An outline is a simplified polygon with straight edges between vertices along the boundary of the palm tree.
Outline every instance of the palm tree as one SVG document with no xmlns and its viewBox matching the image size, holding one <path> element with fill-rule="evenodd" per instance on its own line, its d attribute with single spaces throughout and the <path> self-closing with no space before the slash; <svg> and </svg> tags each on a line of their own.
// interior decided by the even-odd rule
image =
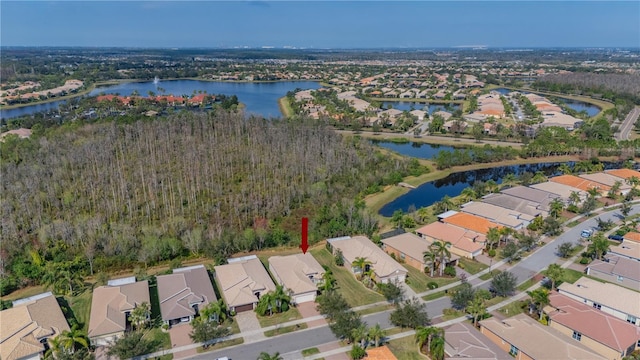
<svg viewBox="0 0 640 360">
<path fill-rule="evenodd" d="M 487 312 L 487 309 L 484 303 L 484 298 L 477 296 L 467 305 L 466 310 L 473 318 L 473 325 L 477 327 L 477 320 Z"/>
<path fill-rule="evenodd" d="M 416 328 L 415 340 L 421 350 L 426 344 L 426 348 L 430 350 L 431 348 L 433 338 L 438 337 L 444 336 L 444 331 L 442 328 L 431 326 L 427 327 L 420 327 Z"/>
<path fill-rule="evenodd" d="M 554 198 L 549 204 L 549 215 L 554 216 L 552 217 L 557 218 L 560 214 L 564 208 L 564 204 L 562 200 L 558 198 Z"/>
<path fill-rule="evenodd" d="M 366 343 L 368 335 L 368 330 L 365 324 L 361 324 L 361 325 L 357 327 L 352 329 L 350 334 L 352 342 L 357 343 L 355 342 L 360 342 L 360 347 L 365 348 Z"/>
<path fill-rule="evenodd" d="M 334 289 L 336 280 L 335 279 L 331 270 L 327 270 L 323 273 L 322 278 L 322 282 L 319 286 L 319 287 L 322 292 L 326 292 L 331 291 Z"/>
<path fill-rule="evenodd" d="M 63 331 L 60 335 L 60 341 L 64 349 L 69 352 L 72 352 L 80 348 L 87 348 L 89 345 L 88 341 L 86 337 L 80 330 L 75 323 L 70 330 Z"/>
<path fill-rule="evenodd" d="M 486 185 L 486 187 L 489 193 L 495 193 L 499 188 L 498 184 L 492 179 L 490 179 L 485 183 Z"/>
<path fill-rule="evenodd" d="M 500 231 L 497 227 L 493 227 L 488 230 L 486 237 L 487 243 L 487 244 L 490 250 L 495 248 L 495 244 L 496 245 L 499 243 L 500 239 Z"/>
<path fill-rule="evenodd" d="M 616 199 L 618 192 L 619 192 L 622 185 L 623 184 L 619 181 L 615 181 L 613 185 L 611 187 L 608 193 L 607 192 L 607 197 L 612 199 Z"/>
<path fill-rule="evenodd" d="M 537 171 L 533 177 L 531 181 L 536 184 L 544 182 L 548 180 L 546 175 L 540 171 Z"/>
<path fill-rule="evenodd" d="M 447 249 L 451 246 L 451 242 L 435 241 L 430 245 L 431 251 L 435 253 L 438 259 L 440 271 L 439 270 L 439 275 L 442 277 L 444 273 L 444 269 L 447 262 L 451 257 L 451 252 Z"/>
<path fill-rule="evenodd" d="M 272 355 L 266 352 L 261 352 L 257 360 L 283 360 L 283 358 L 281 357 L 279 352 L 277 352 Z"/>
<path fill-rule="evenodd" d="M 367 271 L 367 267 L 371 265 L 372 263 L 365 257 L 356 257 L 356 259 L 352 262 L 352 266 L 354 270 L 359 272 L 358 273 L 357 277 L 360 281 L 363 277 L 365 271 Z"/>
<path fill-rule="evenodd" d="M 625 180 L 627 183 L 627 184 L 631 185 L 633 190 L 635 190 L 638 185 L 640 185 L 640 178 L 639 178 L 635 176 L 631 176 Z"/>
<path fill-rule="evenodd" d="M 283 285 L 277 285 L 273 295 L 277 310 L 278 313 L 288 311 L 291 300 L 290 295 L 285 291 Z"/>
<path fill-rule="evenodd" d="M 441 335 L 436 337 L 432 340 L 431 345 L 429 348 L 430 353 L 431 357 L 432 360 L 443 360 L 445 356 L 445 342 L 444 333 L 443 331 Z"/>
<path fill-rule="evenodd" d="M 502 184 L 504 187 L 511 186 L 517 183 L 517 179 L 516 175 L 512 173 L 508 173 L 503 177 Z"/>
<path fill-rule="evenodd" d="M 144 302 L 139 305 L 135 307 L 129 316 L 129 320 L 136 329 L 142 328 L 146 324 L 149 319 L 151 312 L 150 307 L 150 303 Z"/>
<path fill-rule="evenodd" d="M 567 175 L 572 173 L 572 169 L 571 168 L 567 163 L 563 163 L 558 167 L 558 171 L 559 171 L 563 174 Z"/>
<path fill-rule="evenodd" d="M 275 307 L 275 300 L 273 292 L 267 292 L 261 296 L 256 306 L 255 310 L 259 315 L 264 316 L 268 313 L 271 315 L 273 314 L 273 310 Z"/>
<path fill-rule="evenodd" d="M 530 297 L 530 312 L 532 307 L 537 309 L 539 315 L 539 319 L 542 319 L 544 306 L 549 304 L 549 294 L 546 288 L 542 287 L 532 291 L 528 291 L 527 293 Z"/>
<path fill-rule="evenodd" d="M 599 195 L 600 195 L 600 192 L 598 188 L 596 187 L 590 187 L 587 191 L 590 197 L 595 198 Z"/>
<path fill-rule="evenodd" d="M 572 205 L 577 205 L 580 201 L 580 196 L 579 192 L 575 191 L 572 191 L 569 197 L 569 199 Z"/>
<path fill-rule="evenodd" d="M 386 331 L 382 329 L 379 323 L 378 323 L 373 327 L 369 328 L 368 335 L 368 339 L 374 343 L 376 347 L 380 346 L 381 341 L 386 335 Z"/>
<path fill-rule="evenodd" d="M 604 236 L 602 233 L 597 233 L 594 237 L 588 247 L 588 251 L 594 253 L 597 259 L 601 259 L 604 254 L 609 250 L 610 244 L 608 240 Z"/>
<path fill-rule="evenodd" d="M 58 337 L 48 339 L 49 348 L 47 350 L 44 355 L 45 360 L 46 359 L 53 359 L 57 358 L 59 353 L 63 350 L 63 348 L 60 336 L 56 336 Z"/>
<path fill-rule="evenodd" d="M 549 265 L 549 266 L 546 272 L 546 276 L 550 279 L 551 283 L 551 290 L 553 291 L 556 284 L 563 278 L 564 274 L 564 269 L 559 265 L 554 263 L 554 264 Z"/>
<path fill-rule="evenodd" d="M 463 189 L 460 195 L 461 203 L 465 203 L 472 200 L 477 198 L 477 195 L 474 189 L 470 187 L 466 187 L 468 188 Z"/>
<path fill-rule="evenodd" d="M 223 300 L 221 299 L 215 302 L 210 302 L 206 307 L 201 310 L 201 317 L 215 321 L 219 324 L 223 322 L 227 319 L 227 310 Z"/>
<path fill-rule="evenodd" d="M 514 234 L 515 232 L 515 230 L 511 228 L 507 227 L 503 227 L 499 229 L 500 239 L 502 241 L 506 243 L 509 240 L 510 236 Z"/>
<path fill-rule="evenodd" d="M 588 172 L 591 168 L 591 162 L 587 160 L 588 161 L 583 161 L 577 162 L 574 166 L 574 171 L 577 173 Z"/>
<path fill-rule="evenodd" d="M 430 270 L 430 277 L 433 277 L 434 275 L 435 264 L 437 263 L 437 254 L 434 252 L 430 250 L 423 252 L 423 258 L 426 264 L 429 266 Z"/>
</svg>

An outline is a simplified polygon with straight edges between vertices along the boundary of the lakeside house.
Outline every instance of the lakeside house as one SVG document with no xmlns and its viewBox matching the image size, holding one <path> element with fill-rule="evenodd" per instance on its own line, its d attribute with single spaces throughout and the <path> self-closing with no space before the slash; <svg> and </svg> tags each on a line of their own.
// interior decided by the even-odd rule
<svg viewBox="0 0 640 360">
<path fill-rule="evenodd" d="M 416 233 L 421 237 L 431 242 L 436 241 L 442 241 L 451 243 L 450 253 L 460 256 L 472 259 L 482 253 L 486 243 L 486 235 L 450 224 L 439 222 L 434 222 L 416 230 Z"/>
<path fill-rule="evenodd" d="M 494 205 L 488 203 L 472 201 L 462 205 L 461 210 L 462 212 L 482 217 L 487 219 L 497 224 L 502 225 L 517 230 L 523 229 L 531 223 L 535 217 L 530 215 L 506 208 Z"/>
<path fill-rule="evenodd" d="M 235 258 L 227 259 L 228 264 L 214 267 L 215 271 L 214 275 L 222 296 L 226 304 L 230 311 L 238 313 L 255 309 L 261 295 L 271 291 L 275 291 L 276 287 L 274 283 L 260 260 L 254 255 Z"/>
<path fill-rule="evenodd" d="M 537 204 L 536 207 L 548 212 L 550 209 L 550 203 L 555 199 L 561 197 L 556 193 L 547 191 L 543 189 L 539 189 L 535 187 L 521 186 L 515 186 L 510 188 L 504 189 L 500 191 L 501 193 L 532 202 L 532 203 Z"/>
<path fill-rule="evenodd" d="M 624 180 L 620 178 L 605 172 L 596 172 L 598 173 L 587 174 L 583 174 L 579 175 L 579 177 L 587 180 L 607 186 L 613 187 L 617 182 L 619 186 L 618 194 L 622 195 L 626 195 L 631 189 L 631 185 Z"/>
<path fill-rule="evenodd" d="M 491 193 L 482 197 L 481 200 L 484 203 L 490 204 L 515 211 L 535 217 L 539 216 L 544 218 L 548 216 L 548 211 L 545 211 L 541 203 L 520 198 L 502 193 Z"/>
<path fill-rule="evenodd" d="M 571 194 L 576 193 L 579 199 L 578 202 L 582 202 L 587 199 L 588 194 L 587 192 L 571 186 L 554 181 L 548 181 L 540 183 L 531 185 L 529 187 L 536 189 L 544 191 L 558 195 L 562 199 L 565 204 L 571 203 Z"/>
<path fill-rule="evenodd" d="M 402 283 L 405 281 L 408 271 L 369 239 L 364 236 L 346 236 L 327 240 L 331 248 L 333 254 L 337 248 L 341 250 L 345 264 L 354 274 L 358 274 L 369 269 L 361 269 L 351 265 L 356 258 L 365 258 L 371 262 L 376 282 L 387 283 L 396 281 Z"/>
<path fill-rule="evenodd" d="M 322 283 L 325 271 L 315 258 L 309 252 L 283 256 L 273 256 L 268 259 L 269 269 L 276 282 L 281 285 L 290 292 L 291 299 L 293 304 L 297 304 L 314 301 L 318 292 L 318 285 Z"/>
<path fill-rule="evenodd" d="M 502 228 L 503 226 L 497 224 L 485 218 L 467 213 L 454 211 L 448 211 L 448 212 L 438 215 L 438 217 L 442 222 L 456 226 L 464 229 L 473 231 L 481 234 L 486 235 L 490 228 Z"/>
<path fill-rule="evenodd" d="M 591 189 L 595 189 L 602 195 L 610 190 L 610 186 L 605 185 L 597 182 L 591 181 L 587 179 L 572 175 L 561 175 L 554 177 L 550 178 L 549 181 L 566 185 L 579 190 L 586 192 L 590 191 Z"/>
<path fill-rule="evenodd" d="M 173 274 L 157 276 L 157 283 L 160 307 L 162 319 L 165 323 L 171 326 L 183 322 L 189 322 L 199 315 L 199 310 L 207 305 L 211 302 L 217 301 L 212 284 L 207 271 L 203 265 L 194 266 L 174 269 Z"/>
<path fill-rule="evenodd" d="M 42 358 L 46 350 L 50 347 L 49 341 L 64 332 L 71 330 L 56 299 L 51 292 L 47 292 L 26 298 L 14 301 L 13 307 L 0 312 L 0 360 L 33 360 Z"/>
<path fill-rule="evenodd" d="M 119 338 L 123 336 L 125 332 L 131 330 L 131 324 L 129 320 L 129 316 L 134 309 L 143 303 L 150 304 L 149 288 L 147 280 L 136 282 L 134 277 L 109 281 L 107 285 L 96 287 L 93 291 L 88 332 L 89 339 L 94 346 L 101 346 L 108 345 Z"/>
</svg>

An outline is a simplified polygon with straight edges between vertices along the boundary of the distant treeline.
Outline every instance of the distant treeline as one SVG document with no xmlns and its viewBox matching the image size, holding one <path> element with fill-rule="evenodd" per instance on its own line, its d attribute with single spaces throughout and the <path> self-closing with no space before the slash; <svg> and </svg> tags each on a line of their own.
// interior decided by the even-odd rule
<svg viewBox="0 0 640 360">
<path fill-rule="evenodd" d="M 613 101 L 618 97 L 627 98 L 632 102 L 640 103 L 640 76 L 628 74 L 604 74 L 581 72 L 576 73 L 558 74 L 549 74 L 537 80 L 532 87 L 537 90 L 544 90 L 565 93 L 571 93 L 595 96 Z"/>
<path fill-rule="evenodd" d="M 365 140 L 341 137 L 318 122 L 292 122 L 245 117 L 241 114 L 184 112 L 164 119 L 140 121 L 131 124 L 99 123 L 79 126 L 73 123 L 49 129 L 43 135 L 23 140 L 11 137 L 1 144 L 2 203 L 2 271 L 14 287 L 39 282 L 39 260 L 80 263 L 85 273 L 154 263 L 182 256 L 203 255 L 222 260 L 234 253 L 299 241 L 300 217 L 309 216 L 312 240 L 355 233 L 371 234 L 377 230 L 377 218 L 365 211 L 361 196 L 372 189 L 399 181 L 405 176 L 425 171 L 417 162 L 384 156 Z"/>
</svg>

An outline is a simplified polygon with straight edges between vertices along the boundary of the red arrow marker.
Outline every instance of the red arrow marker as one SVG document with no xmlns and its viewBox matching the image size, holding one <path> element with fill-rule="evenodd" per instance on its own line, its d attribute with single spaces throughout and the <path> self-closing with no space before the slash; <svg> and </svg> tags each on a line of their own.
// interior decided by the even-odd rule
<svg viewBox="0 0 640 360">
<path fill-rule="evenodd" d="M 300 246 L 301 250 L 302 248 L 303 254 L 306 254 L 308 247 L 308 218 L 304 217 L 306 218 L 302 218 L 302 241 Z"/>
</svg>

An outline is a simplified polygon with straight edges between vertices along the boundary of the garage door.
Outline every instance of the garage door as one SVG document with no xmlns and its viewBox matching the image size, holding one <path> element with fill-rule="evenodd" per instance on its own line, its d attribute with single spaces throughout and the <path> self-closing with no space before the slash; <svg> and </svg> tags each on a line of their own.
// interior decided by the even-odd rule
<svg viewBox="0 0 640 360">
<path fill-rule="evenodd" d="M 248 305 L 236 306 L 235 309 L 236 313 L 238 313 L 246 311 L 252 311 L 253 309 L 253 304 L 246 304 Z"/>
<path fill-rule="evenodd" d="M 315 293 L 310 293 L 306 294 L 303 294 L 294 296 L 294 299 L 293 299 L 296 304 L 298 304 L 306 302 L 311 302 L 315 301 L 316 295 Z"/>
</svg>

